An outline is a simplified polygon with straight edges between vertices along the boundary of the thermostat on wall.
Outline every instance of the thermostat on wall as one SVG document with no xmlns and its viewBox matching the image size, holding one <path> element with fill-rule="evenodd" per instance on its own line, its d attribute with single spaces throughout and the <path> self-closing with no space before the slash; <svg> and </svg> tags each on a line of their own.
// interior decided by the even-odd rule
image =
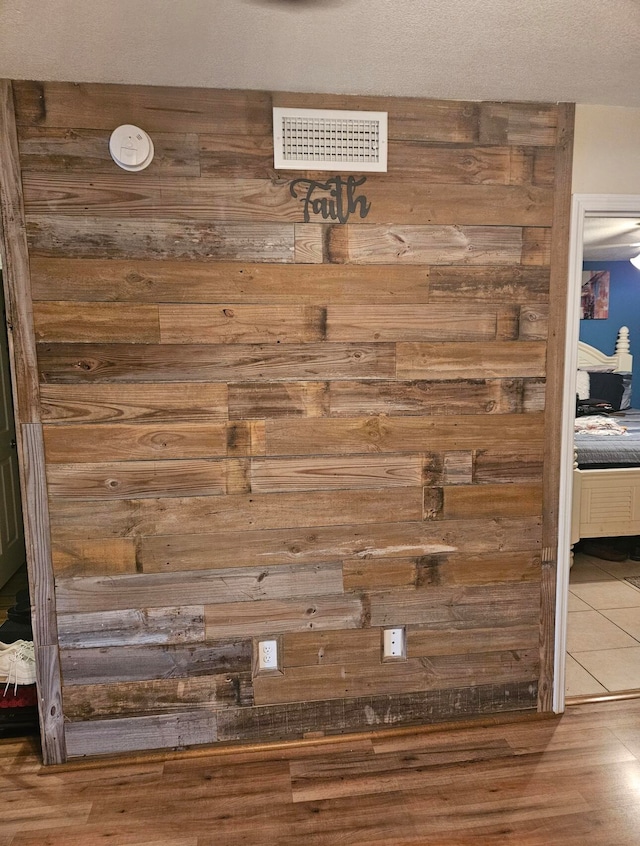
<svg viewBox="0 0 640 846">
<path fill-rule="evenodd" d="M 112 132 L 109 142 L 109 149 L 111 156 L 117 165 L 128 171 L 139 171 L 144 169 L 153 161 L 154 147 L 151 138 L 145 131 L 133 125 L 126 124 L 118 127 Z"/>
</svg>

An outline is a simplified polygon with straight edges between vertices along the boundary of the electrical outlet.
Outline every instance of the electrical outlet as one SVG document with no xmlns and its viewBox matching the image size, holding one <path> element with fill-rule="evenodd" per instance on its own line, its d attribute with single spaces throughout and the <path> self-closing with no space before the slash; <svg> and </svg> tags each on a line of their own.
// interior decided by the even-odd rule
<svg viewBox="0 0 640 846">
<path fill-rule="evenodd" d="M 383 631 L 383 659 L 406 659 L 406 635 L 404 626 L 396 628 L 385 628 Z"/>
<path fill-rule="evenodd" d="M 278 670 L 278 644 L 276 639 L 271 640 L 263 640 L 258 642 L 258 670 Z"/>
</svg>

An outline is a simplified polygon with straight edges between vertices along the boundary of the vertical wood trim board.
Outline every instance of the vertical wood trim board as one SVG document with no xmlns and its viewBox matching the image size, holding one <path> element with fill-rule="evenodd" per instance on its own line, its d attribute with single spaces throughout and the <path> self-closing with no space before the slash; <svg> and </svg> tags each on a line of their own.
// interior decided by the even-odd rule
<svg viewBox="0 0 640 846">
<path fill-rule="evenodd" d="M 543 476 L 545 509 L 543 527 L 543 548 L 552 554 L 543 555 L 541 580 L 540 669 L 538 710 L 551 712 L 553 705 L 553 692 L 555 645 L 557 559 L 562 419 L 564 356 L 567 307 L 567 282 L 569 255 L 571 184 L 575 106 L 561 103 L 558 110 L 558 138 L 556 148 L 556 184 L 554 208 L 554 225 L 552 231 L 549 318 L 549 333 L 547 349 L 546 448 Z"/>
<path fill-rule="evenodd" d="M 293 178 L 321 181 L 329 175 L 272 169 L 271 105 L 298 105 L 300 94 L 17 81 L 4 89 L 5 125 L 14 122 L 9 230 L 17 273 L 16 334 L 29 357 L 18 399 L 32 538 L 30 568 L 36 581 L 39 671 L 48 760 L 164 746 L 290 739 L 550 707 L 554 565 L 549 555 L 557 534 L 557 446 L 564 274 L 572 109 L 554 104 L 465 103 L 399 98 L 304 95 L 304 106 L 389 112 L 389 172 L 368 175 L 360 187 L 371 212 L 342 221 L 319 213 L 332 207 L 323 188 L 311 210 L 288 190 Z M 108 133 L 121 122 L 137 123 L 152 135 L 158 155 L 145 172 L 125 174 L 108 157 Z M 407 661 L 382 661 L 382 628 L 406 628 Z M 255 644 L 272 638 L 283 652 L 276 672 L 256 671 Z M 59 681 L 57 628 L 64 644 Z"/>
<path fill-rule="evenodd" d="M 37 369 L 30 286 L 29 257 L 26 238 L 18 148 L 12 87 L 8 80 L 0 80 L 0 198 L 2 214 L 2 239 L 3 277 L 14 405 L 30 595 L 33 610 L 32 617 L 34 647 L 36 656 L 38 700 L 43 758 L 46 764 L 62 763 L 66 758 L 53 577 L 50 546 L 48 502 L 45 475 L 45 463 L 39 405 Z"/>
</svg>

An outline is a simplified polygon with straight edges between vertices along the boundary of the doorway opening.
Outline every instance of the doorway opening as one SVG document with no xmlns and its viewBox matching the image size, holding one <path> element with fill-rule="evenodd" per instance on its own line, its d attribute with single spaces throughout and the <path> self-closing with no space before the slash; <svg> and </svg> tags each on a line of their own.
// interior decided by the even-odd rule
<svg viewBox="0 0 640 846">
<path fill-rule="evenodd" d="M 615 605 L 633 607 L 632 600 L 640 599 L 640 590 L 626 582 L 627 571 L 640 571 L 639 562 L 628 562 L 616 571 L 613 562 L 588 556 L 588 549 L 575 555 L 575 569 L 572 573 L 572 546 L 579 538 L 580 503 L 584 506 L 584 495 L 580 493 L 581 480 L 574 469 L 574 423 L 576 416 L 576 395 L 578 387 L 578 345 L 580 337 L 581 299 L 583 262 L 596 254 L 589 252 L 590 235 L 598 219 L 610 221 L 619 231 L 621 219 L 637 217 L 640 222 L 640 195 L 574 195 L 572 209 L 565 358 L 560 499 L 565 505 L 560 514 L 559 531 L 554 696 L 554 711 L 563 712 L 567 698 L 567 686 L 578 674 L 574 661 L 589 675 L 599 672 L 598 661 L 605 665 L 609 657 L 608 674 L 591 686 L 593 693 L 584 695 L 605 698 L 614 695 L 611 688 L 622 689 L 611 670 L 616 656 L 596 655 L 607 650 L 584 648 L 611 644 L 612 649 L 637 649 L 638 665 L 640 669 L 640 630 L 636 639 L 619 624 L 629 625 L 628 619 L 640 617 L 640 601 L 635 611 L 622 611 L 608 606 Z M 635 381 L 635 404 L 640 409 L 640 385 Z M 636 343 L 640 334 L 640 309 L 634 331 Z M 595 637 L 596 631 L 612 636 L 610 641 Z M 640 228 L 633 241 L 640 242 Z M 626 311 L 627 323 L 633 319 Z M 607 239 L 603 234 L 603 248 Z"/>
</svg>

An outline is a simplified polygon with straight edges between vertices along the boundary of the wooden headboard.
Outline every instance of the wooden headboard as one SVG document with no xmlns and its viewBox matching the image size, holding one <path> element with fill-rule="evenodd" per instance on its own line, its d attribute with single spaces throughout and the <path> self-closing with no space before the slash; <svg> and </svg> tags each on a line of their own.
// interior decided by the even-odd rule
<svg viewBox="0 0 640 846">
<path fill-rule="evenodd" d="M 630 352 L 628 327 L 622 326 L 619 331 L 616 343 L 615 353 L 611 355 L 606 355 L 594 347 L 581 341 L 578 344 L 578 369 L 586 369 L 595 366 L 607 366 L 612 367 L 614 371 L 625 372 L 631 372 L 633 358 Z"/>
</svg>

